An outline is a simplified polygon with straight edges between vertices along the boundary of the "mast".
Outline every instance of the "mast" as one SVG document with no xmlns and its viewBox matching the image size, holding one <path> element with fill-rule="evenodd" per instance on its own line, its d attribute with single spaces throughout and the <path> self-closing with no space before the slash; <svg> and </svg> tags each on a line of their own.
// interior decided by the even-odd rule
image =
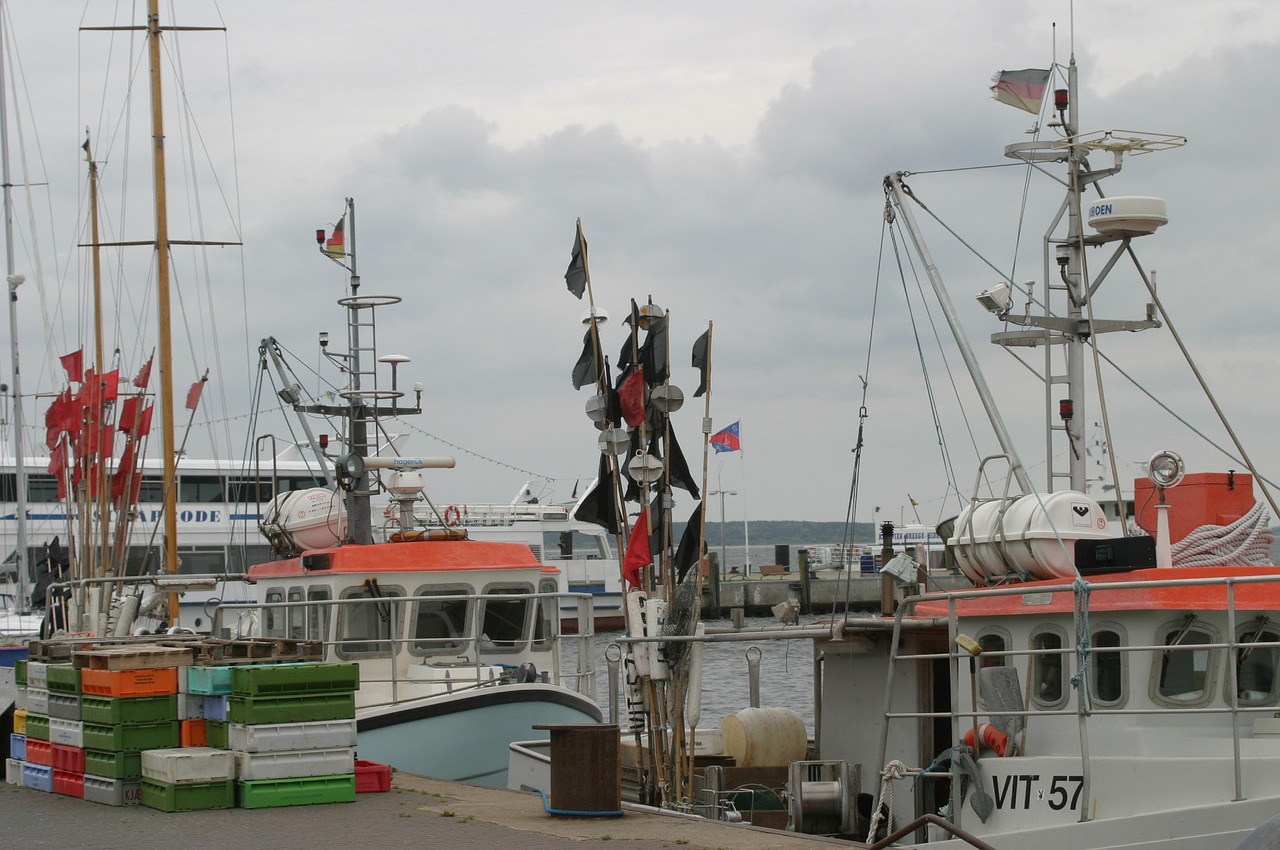
<svg viewBox="0 0 1280 850">
<path fill-rule="evenodd" d="M 93 159 L 89 139 L 84 144 L 89 173 L 89 194 L 92 249 L 91 257 L 94 311 L 95 373 L 101 375 L 104 370 L 103 313 L 99 240 L 98 195 L 98 173 L 96 163 Z M 109 501 L 110 489 L 106 482 L 106 467 L 105 459 L 100 458 L 98 495 L 99 529 L 99 553 L 92 574 L 96 576 L 105 575 L 109 570 L 109 529 L 106 519 L 109 515 Z M 87 547 L 93 545 L 92 540 L 86 540 Z"/>
<path fill-rule="evenodd" d="M 23 437 L 25 424 L 23 415 L 17 323 L 17 289 L 26 278 L 15 273 L 10 167 L 9 158 L 7 108 L 7 80 L 4 72 L 6 61 L 5 51 L 4 8 L 0 3 L 0 178 L 3 184 L 3 209 L 6 256 L 6 278 L 8 286 L 14 409 L 14 446 L 16 505 L 16 528 L 17 610 L 26 610 L 29 604 L 27 565 L 28 557 L 26 521 L 27 509 L 26 497 L 27 481 L 25 467 Z"/>
</svg>

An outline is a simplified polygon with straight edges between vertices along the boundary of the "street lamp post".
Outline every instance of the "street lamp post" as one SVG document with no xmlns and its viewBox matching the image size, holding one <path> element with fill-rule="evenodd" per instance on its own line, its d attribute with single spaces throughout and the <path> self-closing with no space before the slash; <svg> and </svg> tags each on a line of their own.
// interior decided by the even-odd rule
<svg viewBox="0 0 1280 850">
<path fill-rule="evenodd" d="M 726 495 L 733 496 L 737 496 L 737 491 L 712 490 L 707 494 L 710 496 L 720 496 L 720 502 L 721 523 L 720 530 L 721 566 L 722 570 L 726 568 L 725 543 L 724 533 L 725 525 L 725 505 L 724 498 Z"/>
</svg>

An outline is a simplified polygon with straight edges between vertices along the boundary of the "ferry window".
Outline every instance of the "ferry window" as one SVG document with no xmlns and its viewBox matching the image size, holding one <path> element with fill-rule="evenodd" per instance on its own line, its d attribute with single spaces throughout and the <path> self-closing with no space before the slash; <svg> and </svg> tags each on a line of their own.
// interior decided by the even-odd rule
<svg viewBox="0 0 1280 850">
<path fill-rule="evenodd" d="M 1119 627 L 1108 625 L 1095 630 L 1091 636 L 1092 650 L 1090 657 L 1090 668 L 1091 691 L 1093 699 L 1099 703 L 1112 706 L 1122 703 L 1124 696 L 1125 660 L 1126 654 L 1121 649 L 1125 641 Z"/>
<path fill-rule="evenodd" d="M 223 501 L 224 481 L 221 477 L 215 476 L 184 475 L 179 478 L 178 501 L 185 503 L 215 503 Z"/>
<path fill-rule="evenodd" d="M 284 589 L 272 588 L 266 592 L 264 599 L 267 604 L 263 610 L 263 634 L 268 637 L 284 637 L 285 620 L 284 609 L 275 606 L 284 601 Z"/>
<path fill-rule="evenodd" d="M 365 599 L 370 601 L 341 605 L 339 632 L 340 636 L 339 655 L 346 657 L 359 657 L 388 656 L 392 655 L 393 621 L 399 614 L 392 598 L 403 594 L 401 589 L 373 586 L 344 591 L 342 599 Z"/>
<path fill-rule="evenodd" d="M 154 504 L 161 504 L 164 500 L 164 490 L 163 479 L 159 477 L 149 476 L 144 476 L 141 482 L 138 499 L 139 504 L 147 503 Z"/>
<path fill-rule="evenodd" d="M 482 631 L 480 647 L 482 652 L 506 652 L 518 650 L 525 639 L 529 608 L 528 587 L 486 588 L 485 593 L 506 596 L 511 598 L 490 598 L 482 602 Z"/>
<path fill-rule="evenodd" d="M 29 474 L 27 480 L 27 501 L 33 503 L 55 503 L 59 501 L 56 476 L 46 474 Z"/>
<path fill-rule="evenodd" d="M 1189 617 L 1183 621 L 1167 624 L 1161 630 L 1156 643 L 1166 648 L 1158 650 L 1154 671 L 1156 675 L 1156 697 L 1166 702 L 1182 705 L 1197 705 L 1207 703 L 1211 695 L 1213 650 L 1205 646 L 1216 641 L 1216 636 L 1209 626 Z"/>
<path fill-rule="evenodd" d="M 541 649 L 546 648 L 551 638 L 555 635 L 559 620 L 559 599 L 555 596 L 546 596 L 538 598 L 534 622 L 534 647 Z M 557 590 L 557 582 L 553 579 L 540 581 L 539 592 L 545 594 L 555 594 Z"/>
<path fill-rule="evenodd" d="M 1003 628 L 993 627 L 979 632 L 976 639 L 982 651 L 979 657 L 979 663 L 981 667 L 1007 666 L 1009 662 L 1008 656 L 993 653 L 1003 653 L 1009 651 L 1009 636 Z"/>
<path fill-rule="evenodd" d="M 307 593 L 307 601 L 315 604 L 307 606 L 307 628 L 306 639 L 323 641 L 327 639 L 329 615 L 332 606 L 321 604 L 331 599 L 331 593 L 328 587 L 310 588 Z"/>
<path fill-rule="evenodd" d="M 273 496 L 273 490 L 272 483 L 268 480 L 243 479 L 243 480 L 230 480 L 227 485 L 226 502 L 233 504 L 240 504 L 261 503 L 270 501 Z"/>
<path fill-rule="evenodd" d="M 0 473 L 0 501 L 7 502 L 12 502 L 16 501 L 17 488 L 16 483 L 16 473 Z"/>
<path fill-rule="evenodd" d="M 278 487 L 280 492 L 288 492 L 325 486 L 325 482 L 321 479 L 313 477 L 283 477 L 278 479 Z"/>
<path fill-rule="evenodd" d="M 1280 646 L 1267 644 L 1280 644 L 1280 630 L 1273 626 L 1265 619 L 1241 627 L 1236 652 L 1237 682 L 1237 697 L 1241 705 L 1264 705 L 1276 702 L 1276 678 L 1277 662 L 1280 655 Z"/>
<path fill-rule="evenodd" d="M 1065 702 L 1066 696 L 1064 670 L 1064 655 L 1060 652 L 1065 646 L 1064 633 L 1056 627 L 1046 626 L 1034 631 L 1031 638 L 1032 660 L 1032 699 L 1038 705 L 1045 708 L 1058 708 Z"/>
<path fill-rule="evenodd" d="M 225 550 L 221 548 L 215 549 L 180 549 L 178 553 L 179 559 L 179 574 L 219 574 L 227 571 L 227 559 Z"/>
<path fill-rule="evenodd" d="M 468 648 L 469 624 L 469 601 L 465 598 L 424 599 L 416 603 L 412 621 L 413 652 L 420 654 L 443 653 L 458 654 Z M 435 586 L 418 590 L 415 595 L 424 596 L 459 597 L 472 593 L 471 588 L 466 586 L 448 587 Z"/>
<path fill-rule="evenodd" d="M 303 606 L 287 608 L 288 630 L 288 638 L 295 640 L 305 639 L 304 620 L 306 612 Z M 304 593 L 302 587 L 292 587 L 288 589 L 287 601 L 291 603 L 300 603 L 304 601 Z"/>
</svg>

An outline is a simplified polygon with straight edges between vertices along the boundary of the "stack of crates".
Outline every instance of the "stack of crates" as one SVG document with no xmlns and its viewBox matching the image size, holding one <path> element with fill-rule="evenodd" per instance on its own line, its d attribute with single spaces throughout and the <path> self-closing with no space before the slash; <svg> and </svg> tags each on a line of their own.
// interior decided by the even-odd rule
<svg viewBox="0 0 1280 850">
<path fill-rule="evenodd" d="M 85 758 L 83 798 L 103 804 L 120 806 L 135 805 L 145 801 L 142 752 L 180 746 L 177 701 L 178 674 L 191 662 L 192 652 L 189 648 L 136 645 L 106 648 L 75 653 L 75 662 L 80 665 L 81 705 Z"/>
<path fill-rule="evenodd" d="M 22 751 L 20 784 L 35 790 L 53 793 L 53 758 L 50 731 L 48 675 L 48 663 L 38 659 L 31 659 L 15 664 L 15 680 L 18 687 L 17 708 L 24 713 L 21 724 L 22 730 L 18 732 L 18 720 L 15 712 L 15 731 L 10 740 L 10 752 Z M 7 766 L 6 775 L 8 779 L 18 778 Z"/>
<path fill-rule="evenodd" d="M 13 717 L 13 730 L 10 734 L 8 744 L 8 754 L 5 764 L 5 780 L 9 784 L 23 787 L 27 748 L 27 732 L 26 723 L 29 710 L 29 700 L 27 684 L 27 667 L 29 663 L 25 649 L 21 652 L 6 647 L 2 657 L 3 665 L 12 667 L 16 693 L 16 699 Z"/>
<path fill-rule="evenodd" d="M 354 801 L 355 789 L 354 747 L 356 735 L 354 693 L 360 681 L 356 664 L 328 663 L 287 663 L 189 668 L 187 686 L 189 694 L 204 693 L 204 718 L 208 745 L 225 748 L 234 755 L 238 804 L 246 809 Z"/>
</svg>

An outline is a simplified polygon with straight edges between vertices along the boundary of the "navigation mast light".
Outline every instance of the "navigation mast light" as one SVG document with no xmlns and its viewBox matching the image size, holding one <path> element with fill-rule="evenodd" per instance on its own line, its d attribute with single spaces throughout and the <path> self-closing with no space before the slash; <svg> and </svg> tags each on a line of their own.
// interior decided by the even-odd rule
<svg viewBox="0 0 1280 850">
<path fill-rule="evenodd" d="M 1183 478 L 1185 471 L 1185 466 L 1183 461 L 1177 453 L 1167 450 L 1156 453 L 1148 463 L 1148 477 L 1157 487 L 1164 489 L 1176 486 Z"/>
</svg>

